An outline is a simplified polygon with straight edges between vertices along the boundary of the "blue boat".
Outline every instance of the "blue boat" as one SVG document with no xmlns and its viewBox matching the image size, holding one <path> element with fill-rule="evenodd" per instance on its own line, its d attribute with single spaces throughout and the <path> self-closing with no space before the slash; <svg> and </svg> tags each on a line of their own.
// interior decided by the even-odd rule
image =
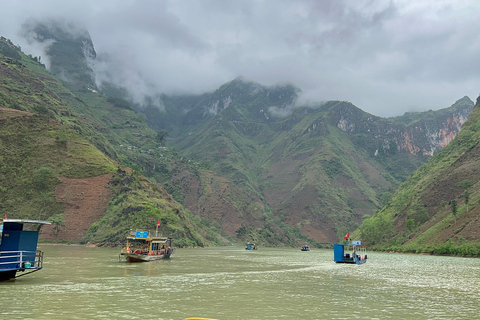
<svg viewBox="0 0 480 320">
<path fill-rule="evenodd" d="M 255 243 L 248 242 L 245 248 L 245 250 L 257 250 L 257 248 L 255 244 Z"/>
<path fill-rule="evenodd" d="M 0 226 L 0 281 L 3 281 L 19 277 L 43 269 L 43 252 L 37 249 L 39 231 L 42 225 L 51 224 L 49 221 L 17 219 L 3 219 L 3 225 Z M 24 225 L 28 226 L 24 231 Z M 16 274 L 21 271 L 23 274 Z"/>
<path fill-rule="evenodd" d="M 365 245 L 361 245 L 361 241 L 353 241 L 349 244 L 334 244 L 334 261 L 337 263 L 360 264 L 364 264 L 367 260 L 366 247 Z"/>
</svg>

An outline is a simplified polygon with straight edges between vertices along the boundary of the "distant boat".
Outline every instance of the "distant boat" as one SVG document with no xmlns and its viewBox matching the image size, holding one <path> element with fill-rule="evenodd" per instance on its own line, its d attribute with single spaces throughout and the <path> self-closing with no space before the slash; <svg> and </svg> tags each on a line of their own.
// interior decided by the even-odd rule
<svg viewBox="0 0 480 320">
<path fill-rule="evenodd" d="M 37 249 L 39 231 L 42 225 L 52 223 L 48 221 L 17 219 L 3 219 L 3 225 L 0 226 L 0 281 L 12 279 L 41 270 L 43 267 L 43 252 Z M 24 230 L 24 224 L 33 224 L 35 231 Z M 24 272 L 19 275 L 18 272 Z"/>
<path fill-rule="evenodd" d="M 310 251 L 310 248 L 306 243 L 303 247 L 302 245 L 301 251 Z"/>
<path fill-rule="evenodd" d="M 367 260 L 366 247 L 365 245 L 361 245 L 361 241 L 353 241 L 349 244 L 334 244 L 334 261 L 337 263 L 361 264 L 365 263 Z"/>
<path fill-rule="evenodd" d="M 148 230 L 137 230 L 131 232 L 127 237 L 127 241 L 126 245 L 122 250 L 120 254 L 120 259 L 123 259 L 128 262 L 145 262 L 169 258 L 173 254 L 172 239 L 167 237 L 161 236 L 156 233 L 154 234 Z"/>
<path fill-rule="evenodd" d="M 256 243 L 250 243 L 249 241 L 246 245 L 245 250 L 257 250 L 257 248 L 255 244 Z"/>
</svg>

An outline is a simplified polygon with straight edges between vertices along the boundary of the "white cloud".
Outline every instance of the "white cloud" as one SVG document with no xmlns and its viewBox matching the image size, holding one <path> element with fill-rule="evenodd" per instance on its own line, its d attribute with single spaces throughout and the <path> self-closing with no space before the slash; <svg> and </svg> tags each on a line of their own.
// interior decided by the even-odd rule
<svg viewBox="0 0 480 320">
<path fill-rule="evenodd" d="M 64 1 L 60 0 L 25 0 L 19 3 L 12 1 L 2 5 L 3 12 L 10 12 L 0 22 L 0 34 L 21 45 L 25 52 L 38 56 L 42 48 L 34 47 L 19 35 L 20 25 L 33 19 L 61 18 L 86 27 L 90 33 L 99 57 L 107 55 L 113 59 L 110 64 L 98 61 L 96 66 L 106 68 L 117 81 L 133 88 L 140 102 L 144 95 L 153 91 L 168 93 L 177 92 L 199 93 L 212 90 L 240 75 L 265 85 L 286 82 L 296 84 L 304 93 L 304 99 L 312 101 L 347 100 L 368 112 L 382 116 L 399 115 L 406 111 L 436 109 L 447 107 L 466 94 L 474 101 L 479 92 L 480 21 L 476 14 L 480 8 L 478 1 L 446 1 L 368 0 L 352 1 L 330 0 L 319 1 L 259 0 L 231 1 L 209 0 L 168 1 L 152 0 L 81 0 Z"/>
</svg>

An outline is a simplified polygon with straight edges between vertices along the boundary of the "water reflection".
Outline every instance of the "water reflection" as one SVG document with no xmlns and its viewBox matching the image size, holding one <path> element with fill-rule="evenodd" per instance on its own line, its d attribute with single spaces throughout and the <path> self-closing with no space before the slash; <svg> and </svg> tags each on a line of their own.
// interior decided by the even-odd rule
<svg viewBox="0 0 480 320">
<path fill-rule="evenodd" d="M 274 249 L 262 248 L 256 251 L 247 251 L 242 248 L 177 249 L 171 259 L 147 263 L 131 264 L 118 261 L 118 249 L 106 248 L 87 248 L 79 246 L 43 246 L 45 253 L 45 269 L 35 274 L 1 284 L 0 318 L 17 319 L 180 319 L 196 316 L 227 319 L 476 319 L 480 296 L 479 259 L 370 253 L 368 263 L 359 266 L 333 263 L 333 250 L 314 250 L 303 252 L 297 249 Z"/>
</svg>

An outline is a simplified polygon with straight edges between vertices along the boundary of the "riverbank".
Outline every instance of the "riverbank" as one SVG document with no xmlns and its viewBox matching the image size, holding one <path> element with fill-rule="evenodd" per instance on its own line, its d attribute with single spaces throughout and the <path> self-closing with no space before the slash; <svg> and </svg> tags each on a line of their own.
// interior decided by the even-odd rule
<svg viewBox="0 0 480 320">
<path fill-rule="evenodd" d="M 394 245 L 390 246 L 374 246 L 368 249 L 371 251 L 386 252 L 404 253 L 423 254 L 427 254 L 441 256 L 466 257 L 480 257 L 480 243 L 476 242 L 472 242 L 456 243 L 449 239 L 442 244 L 438 245 L 412 245 L 398 246 Z"/>
</svg>

